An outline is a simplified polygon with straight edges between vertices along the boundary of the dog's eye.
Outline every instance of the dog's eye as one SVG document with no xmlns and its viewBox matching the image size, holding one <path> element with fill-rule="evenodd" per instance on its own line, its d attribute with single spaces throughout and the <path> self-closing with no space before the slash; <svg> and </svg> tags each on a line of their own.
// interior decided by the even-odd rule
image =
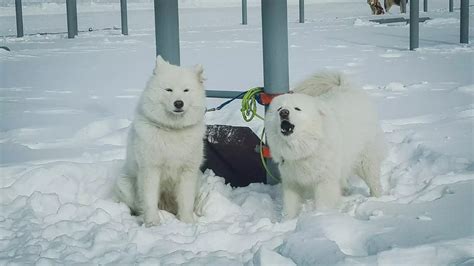
<svg viewBox="0 0 474 266">
<path fill-rule="evenodd" d="M 301 109 L 297 107 L 293 108 L 297 111 L 301 111 Z"/>
<path fill-rule="evenodd" d="M 189 92 L 189 89 L 185 89 L 184 92 Z"/>
<path fill-rule="evenodd" d="M 174 91 L 170 88 L 166 88 L 165 91 L 170 92 Z"/>
<path fill-rule="evenodd" d="M 276 110 L 279 112 L 282 108 L 283 107 L 280 107 Z"/>
</svg>

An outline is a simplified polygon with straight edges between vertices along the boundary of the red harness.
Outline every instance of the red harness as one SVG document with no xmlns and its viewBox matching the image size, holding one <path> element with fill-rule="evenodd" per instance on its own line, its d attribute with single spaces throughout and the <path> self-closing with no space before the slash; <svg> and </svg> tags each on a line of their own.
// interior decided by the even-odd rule
<svg viewBox="0 0 474 266">
<path fill-rule="evenodd" d="M 256 98 L 258 103 L 262 105 L 266 106 L 270 105 L 271 101 L 276 97 L 283 94 L 268 94 L 264 92 L 260 92 L 262 93 L 259 93 L 257 98 Z"/>
<path fill-rule="evenodd" d="M 276 97 L 283 94 L 268 94 L 264 92 L 260 92 L 256 98 L 258 103 L 262 105 L 266 106 L 270 105 L 271 101 Z M 262 152 L 262 156 L 265 158 L 269 159 L 273 158 L 271 156 L 270 148 L 266 145 L 263 145 L 261 146 Z"/>
</svg>

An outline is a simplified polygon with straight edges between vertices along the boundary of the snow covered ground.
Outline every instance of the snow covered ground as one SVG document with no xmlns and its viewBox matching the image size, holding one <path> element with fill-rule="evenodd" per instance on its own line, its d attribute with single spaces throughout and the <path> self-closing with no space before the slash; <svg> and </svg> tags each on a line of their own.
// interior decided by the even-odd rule
<svg viewBox="0 0 474 266">
<path fill-rule="evenodd" d="M 66 28 L 63 6 L 25 7 L 25 38 L 16 39 L 13 8 L 0 8 L 0 46 L 9 46 L 11 53 L 0 48 L 0 264 L 117 264 L 294 265 L 338 264 L 351 265 L 419 265 L 474 264 L 474 134 L 474 46 L 459 44 L 459 10 L 448 14 L 445 0 L 430 1 L 429 21 L 420 24 L 420 50 L 408 51 L 408 26 L 402 24 L 380 25 L 371 23 L 367 4 L 363 0 L 338 3 L 324 2 L 307 6 L 305 24 L 297 24 L 297 6 L 289 5 L 290 80 L 293 84 L 315 71 L 326 69 L 338 69 L 347 73 L 369 93 L 378 106 L 382 126 L 390 145 L 390 153 L 384 164 L 382 179 L 386 195 L 379 199 L 369 198 L 367 188 L 357 179 L 352 180 L 352 194 L 346 197 L 340 210 L 323 213 L 311 212 L 311 202 L 297 220 L 281 221 L 281 187 L 258 184 L 243 188 L 231 188 L 211 172 L 206 172 L 199 209 L 203 214 L 195 225 L 184 224 L 164 212 L 165 224 L 146 229 L 138 218 L 130 215 L 127 208 L 111 199 L 110 191 L 123 163 L 125 138 L 137 99 L 152 69 L 154 58 L 153 12 L 149 4 L 132 5 L 129 15 L 130 36 L 121 36 L 119 30 L 102 30 L 83 32 L 74 40 L 67 39 L 64 34 L 34 35 L 40 32 L 65 32 Z M 182 65 L 204 64 L 208 89 L 244 90 L 262 84 L 261 28 L 259 6 L 249 8 L 249 26 L 241 26 L 239 7 L 185 8 L 180 10 Z M 121 25 L 117 8 L 110 5 L 79 5 L 79 30 L 111 28 Z M 238 101 L 221 111 L 208 114 L 207 123 L 249 125 L 256 133 L 263 128 L 260 120 L 247 124 L 241 120 Z M 209 107 L 213 107 L 222 100 L 208 100 Z"/>
</svg>

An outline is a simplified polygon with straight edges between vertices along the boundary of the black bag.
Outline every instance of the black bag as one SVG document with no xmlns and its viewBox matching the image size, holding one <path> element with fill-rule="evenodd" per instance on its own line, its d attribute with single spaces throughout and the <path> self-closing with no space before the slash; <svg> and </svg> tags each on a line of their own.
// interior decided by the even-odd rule
<svg viewBox="0 0 474 266">
<path fill-rule="evenodd" d="M 207 128 L 205 144 L 205 162 L 201 168 L 202 172 L 206 169 L 212 169 L 216 175 L 225 178 L 226 183 L 230 183 L 234 187 L 243 187 L 253 183 L 266 183 L 266 174 L 261 162 L 259 150 L 260 140 L 249 127 L 241 127 L 222 125 L 208 125 Z"/>
</svg>

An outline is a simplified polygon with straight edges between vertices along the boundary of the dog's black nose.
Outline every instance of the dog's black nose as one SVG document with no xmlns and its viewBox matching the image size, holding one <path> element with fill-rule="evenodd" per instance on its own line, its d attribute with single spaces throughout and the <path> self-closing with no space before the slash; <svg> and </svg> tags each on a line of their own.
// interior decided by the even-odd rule
<svg viewBox="0 0 474 266">
<path fill-rule="evenodd" d="M 289 115 L 289 110 L 287 109 L 284 109 L 280 110 L 279 114 L 282 119 L 288 119 Z"/>
<path fill-rule="evenodd" d="M 184 106 L 184 102 L 180 100 L 178 100 L 174 102 L 174 106 L 179 109 L 180 109 Z"/>
</svg>

